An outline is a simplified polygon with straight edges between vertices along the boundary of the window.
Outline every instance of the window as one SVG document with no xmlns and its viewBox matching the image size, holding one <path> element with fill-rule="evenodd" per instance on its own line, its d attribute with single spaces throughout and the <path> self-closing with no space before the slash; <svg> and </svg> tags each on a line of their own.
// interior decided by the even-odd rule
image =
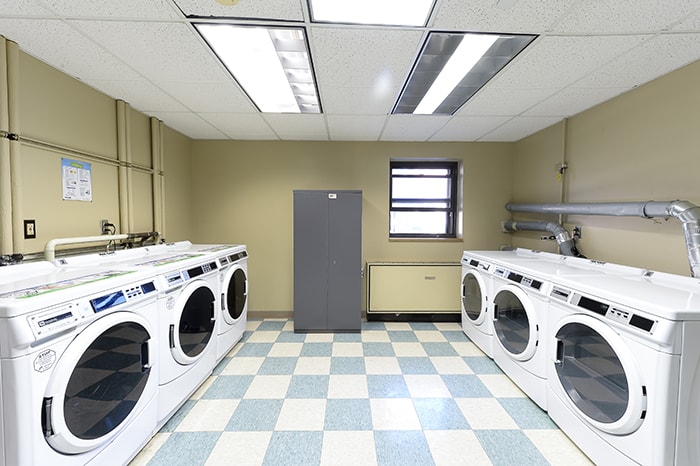
<svg viewBox="0 0 700 466">
<path fill-rule="evenodd" d="M 390 161 L 390 238 L 457 238 L 459 162 L 452 161 Z"/>
</svg>

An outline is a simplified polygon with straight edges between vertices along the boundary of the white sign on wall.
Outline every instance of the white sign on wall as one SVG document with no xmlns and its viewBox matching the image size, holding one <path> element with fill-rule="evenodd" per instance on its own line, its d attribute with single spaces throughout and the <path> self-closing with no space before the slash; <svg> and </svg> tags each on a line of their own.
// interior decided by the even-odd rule
<svg viewBox="0 0 700 466">
<path fill-rule="evenodd" d="M 63 200 L 71 200 L 92 202 L 91 164 L 90 163 L 62 158 L 62 172 Z"/>
</svg>

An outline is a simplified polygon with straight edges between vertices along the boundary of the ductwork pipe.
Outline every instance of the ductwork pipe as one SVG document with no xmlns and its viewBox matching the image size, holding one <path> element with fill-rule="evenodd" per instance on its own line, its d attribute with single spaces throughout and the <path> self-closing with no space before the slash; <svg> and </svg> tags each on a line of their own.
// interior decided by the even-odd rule
<svg viewBox="0 0 700 466">
<path fill-rule="evenodd" d="M 652 201 L 644 202 L 598 203 L 523 204 L 508 203 L 505 207 L 508 211 L 551 214 L 620 216 L 636 216 L 646 218 L 653 218 L 658 217 L 667 218 L 672 217 L 678 219 L 682 224 L 687 248 L 692 277 L 700 277 L 700 207 L 686 201 L 677 200 L 665 202 Z"/>
<path fill-rule="evenodd" d="M 508 232 L 529 230 L 530 231 L 545 231 L 551 233 L 554 237 L 558 244 L 562 255 L 586 258 L 578 250 L 576 246 L 575 241 L 564 227 L 558 223 L 552 222 L 517 221 L 507 221 L 503 223 L 503 229 Z"/>
</svg>

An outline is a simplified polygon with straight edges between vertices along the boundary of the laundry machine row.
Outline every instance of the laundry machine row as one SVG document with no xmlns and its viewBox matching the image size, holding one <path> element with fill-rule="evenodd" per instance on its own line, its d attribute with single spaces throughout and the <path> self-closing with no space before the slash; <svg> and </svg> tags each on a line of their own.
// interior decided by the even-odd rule
<svg viewBox="0 0 700 466">
<path fill-rule="evenodd" d="M 153 368 L 158 366 L 157 336 L 158 318 L 157 306 L 158 282 L 145 274 L 126 271 L 97 269 L 61 270 L 48 263 L 37 263 L 11 266 L 0 271 L 0 364 L 0 465 L 15 466 L 47 464 L 62 466 L 93 464 L 122 464 L 128 462 L 151 437 L 157 426 L 157 403 L 158 377 Z"/>
</svg>

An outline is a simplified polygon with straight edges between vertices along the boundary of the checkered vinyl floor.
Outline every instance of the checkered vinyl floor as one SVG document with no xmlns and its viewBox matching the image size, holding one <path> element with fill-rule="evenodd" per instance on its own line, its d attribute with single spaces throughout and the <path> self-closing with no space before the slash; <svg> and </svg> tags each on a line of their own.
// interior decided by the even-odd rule
<svg viewBox="0 0 700 466">
<path fill-rule="evenodd" d="M 292 320 L 249 320 L 243 339 L 219 365 L 199 390 L 190 398 L 132 462 L 131 466 L 150 465 L 364 465 L 578 465 L 591 463 L 542 411 L 531 401 L 463 334 L 459 323 L 432 323 L 364 322 L 361 334 L 294 334 Z"/>
</svg>

